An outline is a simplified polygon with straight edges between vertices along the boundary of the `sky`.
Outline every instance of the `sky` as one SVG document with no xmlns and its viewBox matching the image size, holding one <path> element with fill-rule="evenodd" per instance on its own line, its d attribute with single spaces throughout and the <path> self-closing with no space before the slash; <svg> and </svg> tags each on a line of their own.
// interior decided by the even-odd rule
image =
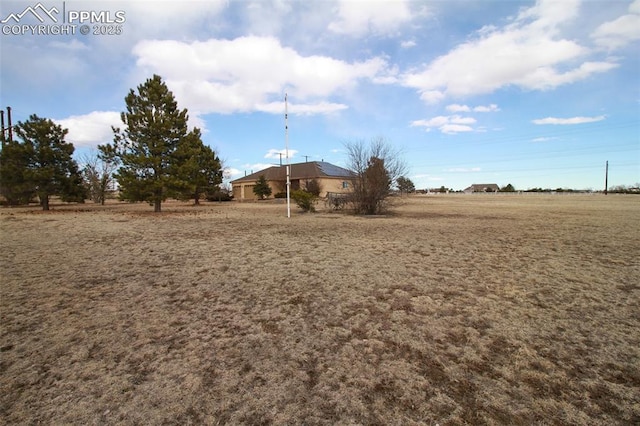
<svg viewBox="0 0 640 426">
<path fill-rule="evenodd" d="M 288 147 L 289 162 L 324 161 L 348 167 L 345 144 L 384 138 L 407 163 L 408 175 L 418 189 L 447 187 L 458 191 L 476 183 L 512 184 L 516 189 L 543 188 L 604 189 L 605 163 L 609 162 L 609 186 L 640 183 L 640 0 L 541 0 L 535 1 L 451 0 L 426 1 L 384 0 L 332 0 L 310 1 L 269 0 L 157 1 L 5 1 L 0 2 L 0 108 L 12 107 L 13 124 L 34 114 L 51 119 L 69 130 L 67 141 L 74 143 L 77 159 L 96 153 L 96 146 L 113 141 L 112 126 L 121 127 L 120 113 L 125 110 L 125 96 L 155 74 L 160 75 L 176 98 L 179 107 L 188 109 L 190 126 L 202 129 L 204 143 L 214 148 L 224 164 L 228 181 L 279 163 Z M 289 128 L 285 133 L 285 93 Z"/>
</svg>

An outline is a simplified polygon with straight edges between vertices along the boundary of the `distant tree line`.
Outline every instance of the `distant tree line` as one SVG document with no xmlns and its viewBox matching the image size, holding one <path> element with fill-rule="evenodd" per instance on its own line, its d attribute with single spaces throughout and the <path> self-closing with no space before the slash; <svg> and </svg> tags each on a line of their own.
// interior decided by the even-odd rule
<svg viewBox="0 0 640 426">
<path fill-rule="evenodd" d="M 608 192 L 610 193 L 629 194 L 640 194 L 640 183 L 636 183 L 636 184 L 631 186 L 621 185 L 614 186 L 610 188 L 609 188 Z"/>
<path fill-rule="evenodd" d="M 553 192 L 568 193 L 577 193 L 586 192 L 583 190 L 579 190 L 568 188 L 560 188 L 560 187 L 555 189 L 549 188 L 544 188 L 544 189 L 540 187 L 537 188 L 533 187 L 535 188 L 530 188 L 522 192 L 533 193 L 549 193 Z M 587 191 L 590 192 L 592 191 Z"/>
<path fill-rule="evenodd" d="M 69 131 L 49 120 L 32 114 L 26 122 L 18 122 L 14 129 L 18 140 L 6 140 L 2 131 L 2 150 L 0 154 L 0 193 L 9 205 L 27 204 L 37 198 L 44 210 L 48 210 L 51 196 L 59 196 L 64 202 L 83 202 L 88 198 L 103 204 L 109 191 L 117 181 L 120 199 L 133 202 L 145 201 L 153 205 L 155 212 L 161 212 L 161 203 L 169 197 L 187 200 L 192 198 L 197 205 L 202 197 L 222 199 L 222 164 L 216 153 L 202 142 L 199 128 L 187 131 L 187 109 L 179 109 L 173 95 L 159 76 L 155 75 L 125 97 L 126 111 L 120 114 L 124 129 L 113 128 L 114 138 L 113 143 L 98 146 L 99 155 L 85 158 L 86 163 L 82 171 L 73 157 L 74 145 L 64 140 Z"/>
</svg>

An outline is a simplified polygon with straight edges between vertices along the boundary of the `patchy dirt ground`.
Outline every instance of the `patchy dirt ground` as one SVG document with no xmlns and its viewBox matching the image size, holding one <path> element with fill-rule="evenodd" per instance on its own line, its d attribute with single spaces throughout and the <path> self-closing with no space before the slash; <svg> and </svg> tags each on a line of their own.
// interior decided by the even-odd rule
<svg viewBox="0 0 640 426">
<path fill-rule="evenodd" d="M 640 423 L 640 197 L 603 195 L 506 195 L 421 197 L 398 200 L 393 217 L 364 218 L 326 212 L 313 215 L 295 213 L 287 220 L 283 204 L 213 203 L 198 207 L 169 202 L 158 216 L 147 205 L 59 206 L 46 214 L 34 208 L 0 209 L 0 424 L 306 424 L 455 425 L 510 424 L 630 425 Z"/>
</svg>

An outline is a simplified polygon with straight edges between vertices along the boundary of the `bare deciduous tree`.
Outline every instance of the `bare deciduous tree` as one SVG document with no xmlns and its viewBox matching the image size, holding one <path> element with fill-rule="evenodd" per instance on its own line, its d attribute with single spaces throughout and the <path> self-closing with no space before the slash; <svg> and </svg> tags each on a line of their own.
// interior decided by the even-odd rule
<svg viewBox="0 0 640 426">
<path fill-rule="evenodd" d="M 392 187 L 398 178 L 406 174 L 407 170 L 407 165 L 401 157 L 400 151 L 393 147 L 386 139 L 379 137 L 371 140 L 368 144 L 361 140 L 344 143 L 348 156 L 348 168 L 353 172 L 352 185 L 353 191 L 352 200 L 355 212 L 359 214 L 379 214 L 384 212 L 387 207 L 386 201 Z"/>
<path fill-rule="evenodd" d="M 107 158 L 99 153 L 86 155 L 81 159 L 84 164 L 82 171 L 91 200 L 95 203 L 99 203 L 104 205 L 108 193 L 114 184 L 115 180 L 113 175 L 117 168 L 116 161 Z"/>
</svg>

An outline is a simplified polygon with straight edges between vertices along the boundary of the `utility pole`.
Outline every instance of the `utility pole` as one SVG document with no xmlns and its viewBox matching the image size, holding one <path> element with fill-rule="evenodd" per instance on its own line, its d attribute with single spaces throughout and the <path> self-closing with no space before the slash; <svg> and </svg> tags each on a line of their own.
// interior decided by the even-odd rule
<svg viewBox="0 0 640 426">
<path fill-rule="evenodd" d="M 12 126 L 11 111 L 11 107 L 7 107 L 8 128 L 8 138 L 9 142 L 13 142 L 13 131 Z"/>
<path fill-rule="evenodd" d="M 0 140 L 3 148 L 7 141 L 12 142 L 13 140 L 13 129 L 11 113 L 11 107 L 7 106 L 7 124 L 5 127 L 5 118 L 4 111 L 0 109 L 0 129 L 1 131 Z"/>
<path fill-rule="evenodd" d="M 4 110 L 0 110 L 0 127 L 1 131 L 0 140 L 2 144 L 2 147 L 4 147 L 5 143 L 5 127 L 4 114 Z"/>
<path fill-rule="evenodd" d="M 605 176 L 605 185 L 604 194 L 607 195 L 608 191 L 608 160 L 606 161 Z"/>
</svg>

